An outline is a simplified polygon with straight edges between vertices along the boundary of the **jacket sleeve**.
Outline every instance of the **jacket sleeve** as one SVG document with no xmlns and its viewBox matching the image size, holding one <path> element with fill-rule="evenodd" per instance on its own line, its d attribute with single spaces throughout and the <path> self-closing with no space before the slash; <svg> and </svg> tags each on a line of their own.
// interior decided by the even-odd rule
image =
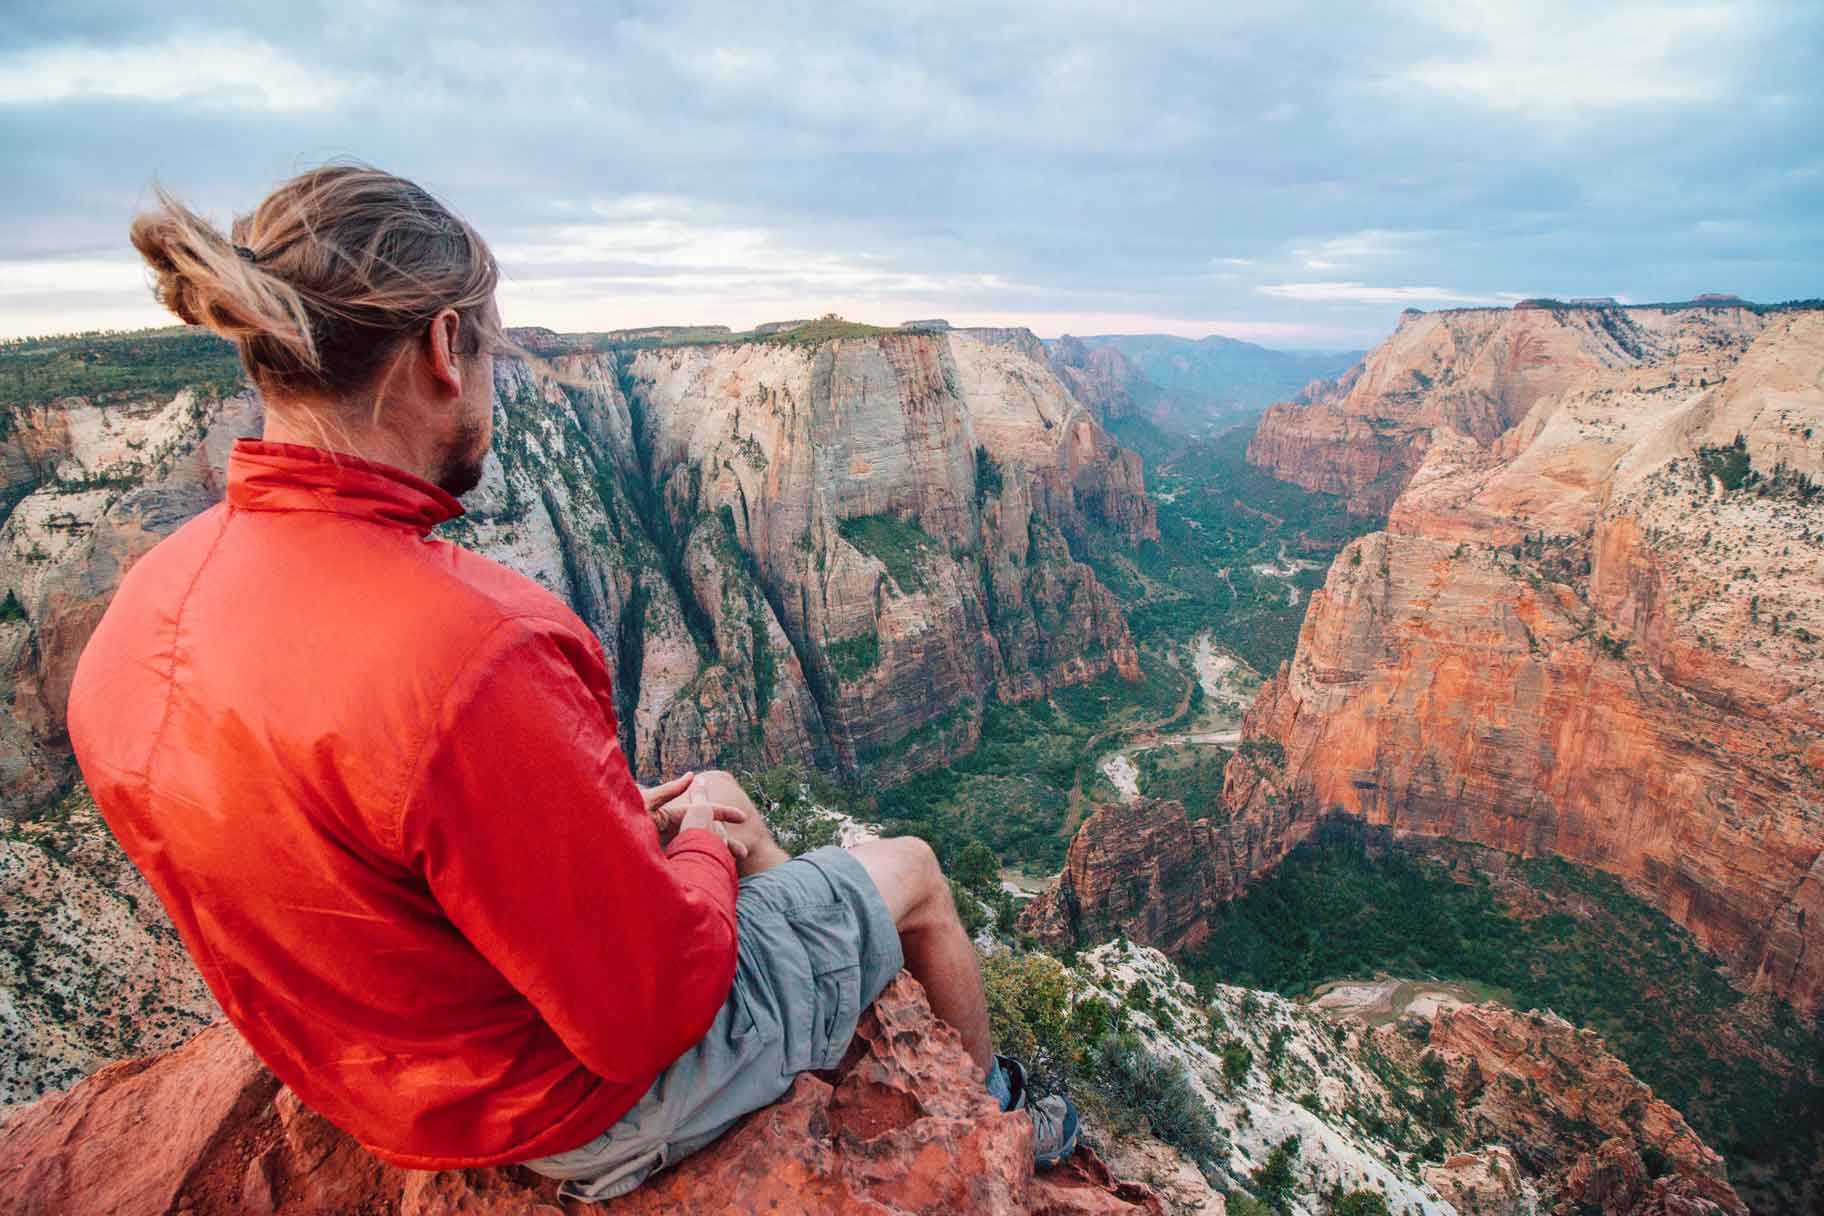
<svg viewBox="0 0 1824 1216">
<path fill-rule="evenodd" d="M 594 647 L 557 621 L 521 616 L 498 624 L 452 681 L 424 742 L 399 815 L 400 848 L 455 926 L 535 1008 L 580 1062 L 600 1077 L 625 1083 L 648 1080 L 701 1038 L 729 993 L 736 959 L 736 867 L 723 841 L 705 830 L 684 831 L 663 851 L 619 745 L 612 706 L 612 685 Z"/>
</svg>

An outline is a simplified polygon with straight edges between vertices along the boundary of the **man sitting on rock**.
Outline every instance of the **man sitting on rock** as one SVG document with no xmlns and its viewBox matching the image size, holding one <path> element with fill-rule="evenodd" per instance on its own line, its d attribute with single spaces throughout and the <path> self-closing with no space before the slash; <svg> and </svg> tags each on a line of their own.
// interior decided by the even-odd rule
<svg viewBox="0 0 1824 1216">
<path fill-rule="evenodd" d="M 412 183 L 365 167 L 328 166 L 285 183 L 225 236 L 166 194 L 132 229 L 162 299 L 181 319 L 232 339 L 265 403 L 264 437 L 237 440 L 227 463 L 226 496 L 133 565 L 78 664 L 67 723 L 78 762 L 115 835 L 155 889 L 222 1009 L 272 1070 L 304 1100 L 391 1163 L 429 1169 L 523 1162 L 584 1199 L 620 1195 L 785 1093 L 797 1073 L 836 1065 L 864 1009 L 904 965 L 926 988 L 934 1012 L 956 1028 L 1004 1110 L 1026 1104 L 1020 1067 L 993 1054 L 978 964 L 932 850 L 918 839 L 879 840 L 788 859 L 729 775 L 712 772 L 639 789 L 620 748 L 610 677 L 597 638 L 566 605 L 532 581 L 430 534 L 480 481 L 492 434 L 493 351 L 512 349 L 499 330 L 493 255 L 469 226 Z M 1041 1164 L 1072 1149 L 1078 1120 L 1063 1098 L 1029 1104 Z"/>
</svg>

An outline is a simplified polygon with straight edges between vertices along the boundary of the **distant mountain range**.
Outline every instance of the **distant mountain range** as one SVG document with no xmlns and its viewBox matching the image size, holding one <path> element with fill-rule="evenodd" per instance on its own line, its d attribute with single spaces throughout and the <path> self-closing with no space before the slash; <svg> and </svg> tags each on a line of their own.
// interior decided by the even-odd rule
<svg viewBox="0 0 1824 1216">
<path fill-rule="evenodd" d="M 1312 382 L 1336 379 L 1360 362 L 1365 352 L 1280 351 L 1217 335 L 1196 340 L 1161 334 L 1068 336 L 1046 343 L 1055 363 L 1084 393 L 1101 401 L 1108 419 L 1138 415 L 1168 431 L 1198 433 L 1297 396 Z"/>
</svg>

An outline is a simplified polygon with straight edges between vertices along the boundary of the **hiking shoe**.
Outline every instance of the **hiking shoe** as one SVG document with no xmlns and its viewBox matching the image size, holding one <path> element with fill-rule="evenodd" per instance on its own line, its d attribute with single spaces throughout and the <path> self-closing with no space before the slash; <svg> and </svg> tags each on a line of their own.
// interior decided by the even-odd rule
<svg viewBox="0 0 1824 1216">
<path fill-rule="evenodd" d="M 1007 1095 L 995 1094 L 1002 1102 L 1004 1110 L 1026 1110 L 1033 1124 L 1035 1163 L 1036 1168 L 1046 1168 L 1058 1163 L 1074 1150 L 1079 1135 L 1079 1115 L 1074 1105 L 1066 1096 L 1054 1095 L 1029 1104 L 1025 1070 L 1019 1060 L 998 1053 L 995 1058 L 1007 1091 Z"/>
<path fill-rule="evenodd" d="M 1055 1165 L 1069 1155 L 1075 1148 L 1079 1133 L 1079 1116 L 1074 1104 L 1064 1095 L 1052 1095 L 1033 1103 L 1026 1108 L 1033 1124 L 1035 1167 L 1042 1169 Z"/>
</svg>

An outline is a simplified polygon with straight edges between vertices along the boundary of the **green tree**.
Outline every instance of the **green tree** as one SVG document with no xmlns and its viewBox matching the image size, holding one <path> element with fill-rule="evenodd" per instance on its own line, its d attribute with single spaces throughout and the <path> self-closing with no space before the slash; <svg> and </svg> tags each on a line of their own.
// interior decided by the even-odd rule
<svg viewBox="0 0 1824 1216">
<path fill-rule="evenodd" d="M 1230 1038 L 1222 1044 L 1220 1051 L 1224 1079 L 1232 1089 L 1245 1083 L 1252 1064 L 1252 1052 L 1240 1039 Z"/>
<path fill-rule="evenodd" d="M 1153 1054 L 1139 1036 L 1130 1032 L 1104 1036 L 1096 1047 L 1093 1067 L 1098 1089 L 1119 1108 L 1142 1117 L 1154 1136 L 1185 1153 L 1208 1175 L 1212 1175 L 1228 1155 L 1228 1145 L 1180 1062 Z"/>
<path fill-rule="evenodd" d="M 1385 1197 L 1378 1192 L 1370 1190 L 1356 1190 L 1343 1195 L 1333 1202 L 1330 1209 L 1331 1216 L 1392 1216 Z"/>
<path fill-rule="evenodd" d="M 1272 1149 L 1266 1162 L 1252 1173 L 1250 1180 L 1258 1197 L 1277 1213 L 1289 1213 L 1291 1200 L 1297 1188 L 1298 1181 L 1293 1166 L 1301 1152 L 1302 1144 L 1298 1136 L 1294 1135 L 1286 1138 Z"/>
<path fill-rule="evenodd" d="M 996 953 L 983 961 L 982 971 L 991 1024 L 998 1049 L 1025 1062 L 1031 1084 L 1041 1092 L 1060 1092 L 1079 1064 L 1083 1046 L 1071 1023 L 1069 979 L 1065 967 L 1045 954 Z"/>
<path fill-rule="evenodd" d="M 3 601 L 0 601 L 0 621 L 25 620 L 27 615 L 14 590 L 9 589 L 6 593 Z"/>
<path fill-rule="evenodd" d="M 963 849 L 956 865 L 955 878 L 964 888 L 984 898 L 988 898 L 999 888 L 1000 868 L 999 860 L 991 848 L 979 839 L 972 839 Z"/>
<path fill-rule="evenodd" d="M 785 764 L 739 776 L 740 783 L 763 816 L 777 841 L 788 854 L 795 856 L 816 848 L 836 843 L 840 829 L 840 823 L 810 797 L 805 772 L 796 764 Z"/>
</svg>

